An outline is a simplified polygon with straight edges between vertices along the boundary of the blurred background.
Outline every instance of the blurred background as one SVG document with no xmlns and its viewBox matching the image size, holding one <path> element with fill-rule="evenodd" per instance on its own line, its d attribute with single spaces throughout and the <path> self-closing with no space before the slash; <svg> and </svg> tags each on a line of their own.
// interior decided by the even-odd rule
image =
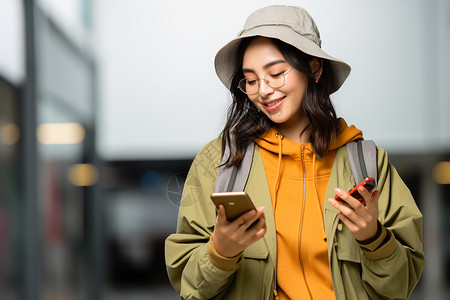
<svg viewBox="0 0 450 300">
<path fill-rule="evenodd" d="M 411 299 L 448 299 L 450 295 L 450 198 L 450 0 L 396 0 L 363 1 L 357 0 L 252 1 L 170 0 L 163 1 L 129 0 L 0 0 L 0 299 L 178 299 L 167 278 L 164 262 L 164 239 L 175 230 L 179 199 L 184 181 L 192 160 L 204 144 L 219 135 L 230 98 L 215 74 L 213 62 L 215 53 L 238 33 L 248 15 L 256 9 L 271 4 L 302 5 L 313 16 L 321 32 L 322 49 L 352 65 L 352 73 L 341 90 L 332 95 L 338 114 L 364 131 L 365 138 L 374 139 L 378 145 L 388 150 L 391 160 L 411 190 L 424 216 L 424 244 L 427 261 L 423 275 Z"/>
</svg>

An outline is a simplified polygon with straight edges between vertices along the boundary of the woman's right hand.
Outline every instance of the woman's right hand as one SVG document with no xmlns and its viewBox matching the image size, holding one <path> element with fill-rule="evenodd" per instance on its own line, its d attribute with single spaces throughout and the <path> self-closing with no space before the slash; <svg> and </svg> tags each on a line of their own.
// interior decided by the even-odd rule
<svg viewBox="0 0 450 300">
<path fill-rule="evenodd" d="M 265 220 L 264 207 L 259 207 L 256 211 L 252 210 L 243 214 L 232 222 L 227 221 L 224 205 L 219 205 L 218 215 L 215 228 L 213 241 L 216 251 L 221 255 L 228 258 L 236 256 L 246 249 L 246 248 L 260 239 L 266 234 L 266 224 Z"/>
</svg>

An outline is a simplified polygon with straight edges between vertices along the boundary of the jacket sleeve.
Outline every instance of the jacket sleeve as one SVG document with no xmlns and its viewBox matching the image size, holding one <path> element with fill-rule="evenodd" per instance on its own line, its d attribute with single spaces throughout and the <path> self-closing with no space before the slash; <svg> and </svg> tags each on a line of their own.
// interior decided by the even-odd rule
<svg viewBox="0 0 450 300">
<path fill-rule="evenodd" d="M 235 270 L 225 270 L 217 268 L 211 261 L 208 253 L 210 238 L 213 232 L 216 220 L 216 209 L 209 196 L 214 190 L 221 154 L 220 143 L 216 140 L 205 146 L 196 157 L 191 167 L 185 183 L 180 204 L 176 233 L 169 236 L 166 240 L 165 251 L 166 265 L 169 278 L 173 286 L 183 299 L 209 299 L 216 298 L 225 291 L 232 280 Z"/>
<path fill-rule="evenodd" d="M 380 193 L 379 202 L 379 214 L 378 219 L 387 231 L 385 242 L 380 247 L 373 251 L 363 251 L 362 262 L 362 278 L 364 286 L 369 295 L 373 299 L 407 299 L 416 285 L 421 275 L 425 262 L 422 244 L 422 216 L 409 190 L 400 177 L 395 169 L 388 161 L 386 152 L 378 147 L 378 189 Z"/>
</svg>

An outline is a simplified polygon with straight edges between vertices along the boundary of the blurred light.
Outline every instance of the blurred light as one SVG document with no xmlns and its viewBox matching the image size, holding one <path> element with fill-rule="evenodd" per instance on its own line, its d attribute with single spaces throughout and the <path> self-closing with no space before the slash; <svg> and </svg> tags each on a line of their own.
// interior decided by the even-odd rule
<svg viewBox="0 0 450 300">
<path fill-rule="evenodd" d="M 450 161 L 444 161 L 436 164 L 433 169 L 433 179 L 439 184 L 450 184 Z"/>
<path fill-rule="evenodd" d="M 143 190 L 149 193 L 154 193 L 158 192 L 161 188 L 162 184 L 162 180 L 161 176 L 158 172 L 154 171 L 146 171 L 142 176 L 140 181 L 141 187 Z"/>
<path fill-rule="evenodd" d="M 37 130 L 37 137 L 40 143 L 45 144 L 76 144 L 82 142 L 85 137 L 85 130 L 83 126 L 77 123 L 47 123 L 39 126 Z"/>
<path fill-rule="evenodd" d="M 99 179 L 99 174 L 98 170 L 95 165 L 89 164 L 75 164 L 69 169 L 68 174 L 68 178 L 70 183 L 75 186 L 91 186 L 97 183 Z"/>
<path fill-rule="evenodd" d="M 15 124 L 10 123 L 12 124 L 6 124 L 2 126 L 0 135 L 1 141 L 3 144 L 8 145 L 13 145 L 17 143 L 20 137 L 20 131 L 19 127 Z"/>
</svg>

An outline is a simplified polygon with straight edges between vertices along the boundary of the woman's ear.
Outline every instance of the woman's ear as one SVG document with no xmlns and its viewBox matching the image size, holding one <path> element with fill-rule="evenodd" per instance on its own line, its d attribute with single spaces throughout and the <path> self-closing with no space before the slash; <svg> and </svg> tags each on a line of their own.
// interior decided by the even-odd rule
<svg viewBox="0 0 450 300">
<path fill-rule="evenodd" d="M 316 83 L 318 83 L 319 80 L 322 74 L 323 68 L 323 63 L 322 59 L 317 58 L 313 58 L 309 63 L 311 68 L 312 73 L 314 74 Z"/>
</svg>

